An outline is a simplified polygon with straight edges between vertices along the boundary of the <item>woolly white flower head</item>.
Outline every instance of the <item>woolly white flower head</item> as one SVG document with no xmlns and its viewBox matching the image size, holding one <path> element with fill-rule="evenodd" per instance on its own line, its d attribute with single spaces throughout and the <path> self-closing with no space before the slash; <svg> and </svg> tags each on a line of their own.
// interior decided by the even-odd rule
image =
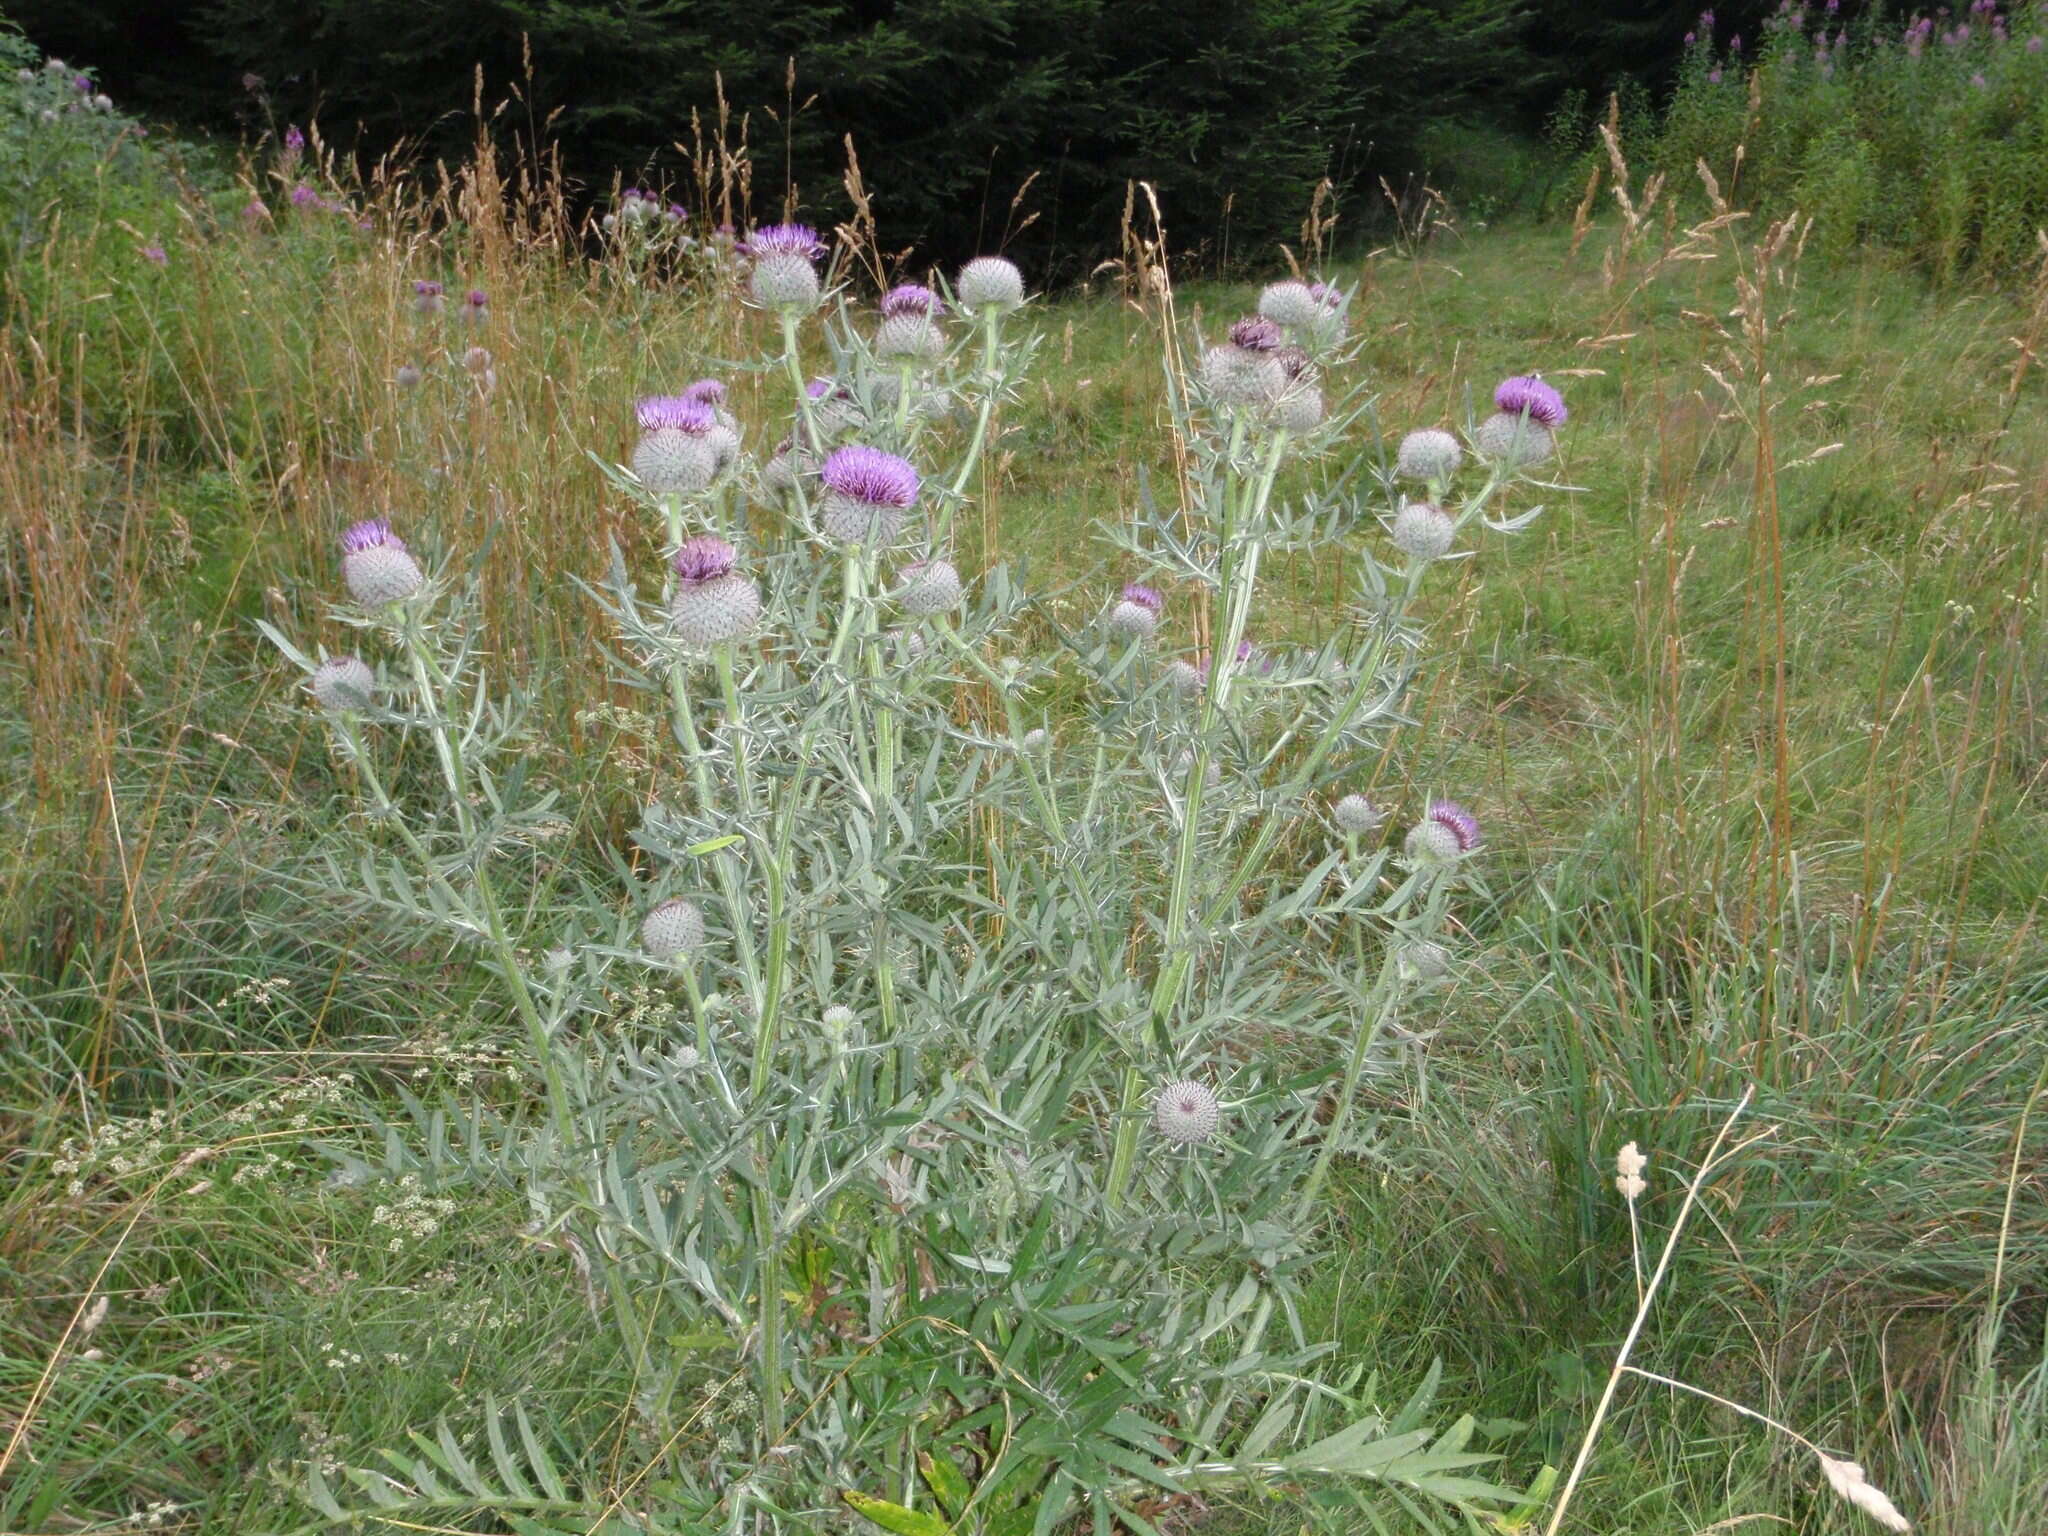
<svg viewBox="0 0 2048 1536">
<path fill-rule="evenodd" d="M 1633 1202 L 1646 1192 L 1647 1184 L 1643 1176 L 1648 1160 L 1647 1156 L 1641 1153 L 1636 1143 L 1632 1141 L 1621 1147 L 1616 1159 L 1617 1175 L 1615 1182 L 1617 1190 L 1628 1200 Z"/>
<path fill-rule="evenodd" d="M 699 535 L 684 541 L 673 559 L 677 582 L 670 609 L 671 626 L 679 639 L 689 646 L 707 647 L 740 638 L 752 630 L 760 615 L 761 599 L 757 583 L 735 569 L 736 553 L 730 544 L 714 535 Z"/>
<path fill-rule="evenodd" d="M 1205 1143 L 1213 1137 L 1220 1121 L 1220 1106 L 1216 1094 L 1206 1085 L 1190 1078 L 1168 1083 L 1159 1090 L 1154 1102 L 1153 1123 L 1159 1133 L 1169 1140 L 1183 1146 Z"/>
</svg>

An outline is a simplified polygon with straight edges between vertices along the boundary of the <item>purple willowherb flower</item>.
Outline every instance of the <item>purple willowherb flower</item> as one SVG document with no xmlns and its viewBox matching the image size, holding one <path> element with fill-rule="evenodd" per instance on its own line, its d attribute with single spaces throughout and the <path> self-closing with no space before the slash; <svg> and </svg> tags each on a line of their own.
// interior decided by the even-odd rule
<svg viewBox="0 0 2048 1536">
<path fill-rule="evenodd" d="M 303 183 L 294 187 L 289 198 L 292 206 L 301 208 L 322 205 L 323 200 L 313 189 Z"/>
<path fill-rule="evenodd" d="M 1022 275 L 1014 263 L 1000 257 L 979 257 L 962 266 L 956 278 L 955 292 L 962 306 L 972 313 L 988 312 L 998 314 L 1021 307 L 1025 297 Z"/>
<path fill-rule="evenodd" d="M 1455 535 L 1456 527 L 1454 519 L 1442 509 L 1427 502 L 1408 501 L 1401 507 L 1392 524 L 1391 537 L 1396 547 L 1416 561 L 1426 563 L 1441 559 L 1449 550 Z"/>
<path fill-rule="evenodd" d="M 1284 338 L 1278 325 L 1264 316 L 1242 318 L 1230 327 L 1228 334 L 1230 344 L 1244 350 L 1261 353 L 1276 353 L 1283 345 Z"/>
<path fill-rule="evenodd" d="M 342 535 L 344 580 L 354 600 L 366 607 L 379 607 L 406 600 L 416 594 L 424 584 L 424 574 L 404 543 L 392 530 L 386 519 L 371 519 L 352 524 Z"/>
<path fill-rule="evenodd" d="M 1707 80 L 1711 84 L 1717 85 L 1722 82 L 1723 75 L 1721 69 L 1717 67 L 1708 72 Z"/>
<path fill-rule="evenodd" d="M 1120 600 L 1113 606 L 1108 617 L 1110 628 L 1136 639 L 1148 638 L 1156 632 L 1163 609 L 1163 597 L 1155 588 L 1138 583 L 1130 583 L 1123 588 Z"/>
<path fill-rule="evenodd" d="M 1561 394 L 1538 376 L 1511 376 L 1496 387 L 1494 402 L 1497 410 L 1510 415 L 1525 416 L 1552 431 L 1566 423 L 1568 412 Z"/>
<path fill-rule="evenodd" d="M 690 645 L 709 646 L 740 638 L 752 629 L 760 616 L 761 602 L 758 586 L 752 579 L 736 571 L 736 553 L 728 541 L 708 533 L 685 540 L 674 556 L 673 567 L 678 579 L 670 610 L 671 624 L 679 639 Z"/>
<path fill-rule="evenodd" d="M 1480 846 L 1482 837 L 1478 822 L 1465 808 L 1453 801 L 1432 801 L 1427 806 L 1424 819 L 1411 828 L 1406 837 L 1404 847 L 1409 860 L 1419 864 L 1448 863 Z"/>
<path fill-rule="evenodd" d="M 145 260 L 155 265 L 162 266 L 168 266 L 168 257 L 166 251 L 160 245 L 152 244 L 140 248 L 139 254 Z"/>
<path fill-rule="evenodd" d="M 1169 1083 L 1160 1089 L 1155 1100 L 1153 1119 L 1156 1130 L 1170 1141 L 1186 1146 L 1207 1142 L 1215 1133 L 1220 1121 L 1220 1107 L 1216 1094 L 1204 1084 L 1193 1080 L 1182 1080 Z"/>
<path fill-rule="evenodd" d="M 887 318 L 905 315 L 935 316 L 943 312 L 943 303 L 929 288 L 919 284 L 902 284 L 893 288 L 882 297 L 879 304 L 880 313 Z"/>
<path fill-rule="evenodd" d="M 1451 433 L 1438 429 L 1418 429 L 1405 435 L 1396 452 L 1396 471 L 1401 477 L 1442 484 L 1450 480 L 1462 463 L 1463 453 L 1458 441 Z"/>
<path fill-rule="evenodd" d="M 963 594 L 962 581 L 956 568 L 947 560 L 935 560 L 907 565 L 899 573 L 899 583 L 894 593 L 895 599 L 906 612 L 915 615 L 928 615 L 950 611 L 959 606 Z"/>
<path fill-rule="evenodd" d="M 356 711 L 369 708 L 373 701 L 375 678 L 370 668 L 355 655 L 327 658 L 313 673 L 309 683 L 310 690 L 320 707 L 330 712 Z"/>
<path fill-rule="evenodd" d="M 847 543 L 892 541 L 900 529 L 906 512 L 918 497 L 920 482 L 916 470 L 903 459 L 870 446 L 855 444 L 836 449 L 825 461 L 819 473 L 826 490 L 820 520 L 826 534 Z"/>
<path fill-rule="evenodd" d="M 289 152 L 295 154 L 304 150 L 306 143 L 305 135 L 296 125 L 292 125 L 287 128 L 283 141 L 285 149 Z"/>
<path fill-rule="evenodd" d="M 656 960 L 672 960 L 688 954 L 701 946 L 705 935 L 703 915 L 695 903 L 685 898 L 674 898 L 663 902 L 648 911 L 640 925 L 640 939 L 643 950 Z"/>
<path fill-rule="evenodd" d="M 269 223 L 272 217 L 269 208 L 259 197 L 252 200 L 243 207 L 241 215 L 244 224 L 251 229 L 259 228 Z"/>
<path fill-rule="evenodd" d="M 756 229 L 741 247 L 752 262 L 749 293 L 761 307 L 792 313 L 814 309 L 822 295 L 814 261 L 825 250 L 813 228 L 798 224 L 777 224 Z"/>
</svg>

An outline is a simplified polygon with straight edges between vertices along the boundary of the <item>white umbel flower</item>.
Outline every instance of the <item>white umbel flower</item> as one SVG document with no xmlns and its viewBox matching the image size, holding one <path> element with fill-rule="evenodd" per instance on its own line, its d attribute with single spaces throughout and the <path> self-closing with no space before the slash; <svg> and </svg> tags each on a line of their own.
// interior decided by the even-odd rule
<svg viewBox="0 0 2048 1536">
<path fill-rule="evenodd" d="M 317 703 L 329 712 L 358 711 L 369 708 L 373 701 L 375 678 L 371 669 L 355 655 L 332 657 L 322 663 L 311 676 L 310 689 Z"/>
<path fill-rule="evenodd" d="M 640 939 L 643 950 L 651 957 L 660 960 L 674 959 L 692 952 L 701 946 L 705 935 L 705 927 L 701 910 L 688 898 L 672 898 L 657 905 L 646 914 L 640 926 Z"/>
</svg>

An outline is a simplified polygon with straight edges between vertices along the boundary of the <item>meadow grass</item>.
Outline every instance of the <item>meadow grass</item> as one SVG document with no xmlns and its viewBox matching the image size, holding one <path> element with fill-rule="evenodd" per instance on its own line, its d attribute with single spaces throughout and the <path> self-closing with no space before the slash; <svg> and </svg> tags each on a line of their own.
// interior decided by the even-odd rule
<svg viewBox="0 0 2048 1536">
<path fill-rule="evenodd" d="M 1446 1401 L 1482 1417 L 1514 1483 L 1569 1460 L 1637 1297 L 1613 1151 L 1632 1139 L 1652 1153 L 1649 1231 L 1671 1216 L 1688 1168 L 1746 1085 L 1765 1138 L 1710 1192 L 1637 1360 L 1766 1410 L 1863 1463 L 1927 1531 L 2038 1536 L 2048 1463 L 2048 1200 L 2041 1185 L 2048 956 L 2036 927 L 2048 875 L 2041 599 L 2048 489 L 2048 393 L 2031 363 L 2048 325 L 2048 292 L 1937 291 L 1881 256 L 1818 262 L 1736 220 L 1697 238 L 1624 227 L 1498 229 L 1346 258 L 1385 431 L 1465 423 L 1500 375 L 1539 367 L 1571 393 L 1560 495 L 1534 537 L 1486 551 L 1424 602 L 1442 645 L 1370 790 L 1392 800 L 1453 791 L 1486 815 L 1489 852 L 1456 983 L 1412 1029 L 1406 1075 L 1370 1088 L 1381 1151 L 1345 1163 L 1314 1298 L 1352 1364 L 1405 1390 L 1443 1361 Z M 350 857 L 338 826 L 347 777 L 254 620 L 328 640 L 334 530 L 397 505 L 430 551 L 479 547 L 493 648 L 549 686 L 532 751 L 588 840 L 615 843 L 672 769 L 632 730 L 573 580 L 651 539 L 589 458 L 624 458 L 636 394 L 709 372 L 728 375 L 743 423 L 777 383 L 731 372 L 756 322 L 718 294 L 583 262 L 497 218 L 488 175 L 447 194 L 448 234 L 390 198 L 367 235 L 330 218 L 275 232 L 193 228 L 157 270 L 104 228 L 53 243 L 5 355 L 6 652 L 0 674 L 8 858 L 0 864 L 0 1531 L 319 1529 L 297 1494 L 308 1461 L 365 1464 L 444 1414 L 460 1437 L 483 1433 L 487 1403 L 517 1396 L 554 1443 L 630 1482 L 649 1457 L 632 1363 L 591 1326 L 576 1259 L 507 1198 L 461 1204 L 351 1178 L 329 1153 L 377 1159 L 348 1109 L 362 1091 L 402 1112 L 452 1087 L 522 1095 L 522 1038 L 456 956 L 372 916 L 311 900 L 323 859 Z M 1119 575 L 1090 528 L 1173 486 L 1157 290 L 1140 302 L 1110 285 L 1037 307 L 1051 366 L 1004 412 L 962 568 L 1019 560 L 1052 579 L 1044 626 L 1083 621 Z M 1573 1513 L 1581 1530 L 1850 1529 L 1810 1465 L 1723 1409 L 1630 1382 Z M 1260 638 L 1319 640 L 1353 574 L 1332 552 L 1280 558 Z M 473 333 L 408 312 L 409 281 L 426 275 L 489 291 L 491 318 Z M 703 1437 L 736 1435 L 750 1407 L 720 1386 L 734 1340 L 700 1340 Z M 1211 331 L 1248 307 L 1248 289 L 1196 283 L 1172 302 Z M 529 857 L 538 883 L 590 856 L 569 837 Z M 1245 1507 L 1245 1526 L 1301 1522 L 1293 1505 Z M 489 382 L 461 365 L 472 344 L 491 351 Z"/>
</svg>

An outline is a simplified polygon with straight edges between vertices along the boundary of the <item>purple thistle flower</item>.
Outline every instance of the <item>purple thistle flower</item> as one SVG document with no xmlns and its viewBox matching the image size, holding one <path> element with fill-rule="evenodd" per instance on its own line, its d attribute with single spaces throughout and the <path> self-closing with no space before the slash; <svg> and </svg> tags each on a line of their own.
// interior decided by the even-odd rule
<svg viewBox="0 0 2048 1536">
<path fill-rule="evenodd" d="M 440 297 L 444 291 L 444 287 L 440 282 L 429 280 L 417 280 L 412 284 L 415 295 L 421 297 Z"/>
<path fill-rule="evenodd" d="M 270 211 L 267 206 L 259 197 L 245 205 L 242 211 L 242 217 L 245 224 L 254 227 L 260 226 L 268 221 L 271 217 Z"/>
<path fill-rule="evenodd" d="M 1139 583 L 1128 583 L 1122 589 L 1122 599 L 1155 615 L 1159 615 L 1163 610 L 1163 596 L 1156 588 Z"/>
<path fill-rule="evenodd" d="M 1448 830 L 1456 840 L 1459 852 L 1469 852 L 1479 847 L 1483 839 L 1480 826 L 1476 818 L 1458 803 L 1446 800 L 1431 801 L 1426 808 L 1426 820 Z"/>
<path fill-rule="evenodd" d="M 1710 84 L 1717 84 L 1721 83 L 1723 76 L 1721 70 L 1717 67 L 1709 72 L 1707 79 Z"/>
<path fill-rule="evenodd" d="M 810 381 L 806 387 L 807 396 L 813 400 L 821 400 L 834 395 L 838 388 L 836 381 L 826 378 L 817 378 Z"/>
<path fill-rule="evenodd" d="M 669 221 L 679 223 L 687 221 L 689 217 L 688 208 L 678 203 L 672 203 L 667 206 L 666 215 Z"/>
<path fill-rule="evenodd" d="M 1684 44 L 1689 47 L 1693 46 L 1696 41 L 1696 33 L 1689 31 L 1684 35 Z"/>
<path fill-rule="evenodd" d="M 1255 647 L 1249 639 L 1240 639 L 1235 651 L 1235 660 L 1241 666 L 1250 662 L 1255 654 Z"/>
<path fill-rule="evenodd" d="M 1740 34 L 1735 34 L 1731 39 L 1730 48 L 1731 52 L 1738 55 L 1742 52 L 1743 46 Z"/>
<path fill-rule="evenodd" d="M 1228 333 L 1230 343 L 1243 350 L 1261 353 L 1274 352 L 1281 347 L 1283 339 L 1280 327 L 1271 320 L 1261 316 L 1243 318 L 1232 325 Z"/>
<path fill-rule="evenodd" d="M 934 316 L 941 312 L 943 306 L 937 295 L 920 284 L 902 284 L 893 288 L 881 298 L 879 308 L 883 317 L 912 316 Z"/>
<path fill-rule="evenodd" d="M 167 266 L 168 258 L 164 248 L 159 245 L 151 244 L 141 248 L 139 253 L 143 259 L 159 266 Z"/>
<path fill-rule="evenodd" d="M 481 319 L 487 308 L 488 301 L 486 293 L 479 289 L 472 289 L 466 294 L 464 302 L 466 312 L 472 319 Z"/>
<path fill-rule="evenodd" d="M 1567 420 L 1568 412 L 1561 394 L 1538 376 L 1511 376 L 1497 387 L 1494 398 L 1497 411 L 1514 416 L 1524 416 L 1548 429 L 1554 430 Z"/>
<path fill-rule="evenodd" d="M 374 548 L 389 548 L 403 552 L 408 546 L 394 533 L 387 519 L 363 520 L 349 526 L 342 535 L 342 546 L 345 554 L 351 554 Z"/>
<path fill-rule="evenodd" d="M 708 400 L 687 391 L 680 395 L 643 397 L 636 404 L 636 418 L 641 430 L 648 432 L 667 429 L 697 435 L 707 433 L 717 424 L 714 408 Z"/>
<path fill-rule="evenodd" d="M 825 248 L 812 228 L 799 224 L 776 224 L 756 229 L 740 247 L 745 253 L 757 259 L 795 256 L 811 260 L 823 254 Z"/>
<path fill-rule="evenodd" d="M 727 576 L 736 564 L 736 552 L 731 544 L 717 536 L 706 534 L 695 536 L 684 541 L 672 559 L 675 571 L 683 586 L 692 587 Z"/>
<path fill-rule="evenodd" d="M 849 500 L 871 507 L 906 509 L 915 503 L 921 484 L 915 469 L 905 460 L 870 446 L 855 444 L 838 448 L 825 460 L 820 476 L 827 489 Z"/>
<path fill-rule="evenodd" d="M 704 378 L 696 381 L 687 386 L 682 395 L 682 399 L 700 402 L 715 407 L 723 403 L 727 397 L 727 388 L 723 382 L 714 378 Z"/>
<path fill-rule="evenodd" d="M 295 125 L 288 127 L 284 137 L 284 145 L 288 152 L 296 153 L 303 150 L 306 144 L 304 133 Z"/>
</svg>

